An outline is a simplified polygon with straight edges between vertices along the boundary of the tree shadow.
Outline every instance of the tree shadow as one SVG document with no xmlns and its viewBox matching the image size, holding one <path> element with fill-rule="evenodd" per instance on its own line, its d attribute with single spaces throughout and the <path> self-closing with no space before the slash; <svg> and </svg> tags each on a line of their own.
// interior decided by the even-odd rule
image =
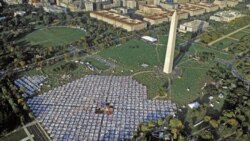
<svg viewBox="0 0 250 141">
<path fill-rule="evenodd" d="M 201 22 L 198 27 L 199 31 L 198 29 L 197 31 L 192 33 L 191 38 L 192 39 L 190 39 L 184 43 L 181 44 L 176 46 L 177 50 L 178 48 L 180 52 L 179 53 L 174 59 L 173 67 L 175 68 L 177 65 L 178 64 L 179 64 L 182 59 L 189 50 L 192 45 L 195 41 L 197 36 L 201 34 L 202 30 L 203 25 L 204 27 L 204 22 Z"/>
</svg>

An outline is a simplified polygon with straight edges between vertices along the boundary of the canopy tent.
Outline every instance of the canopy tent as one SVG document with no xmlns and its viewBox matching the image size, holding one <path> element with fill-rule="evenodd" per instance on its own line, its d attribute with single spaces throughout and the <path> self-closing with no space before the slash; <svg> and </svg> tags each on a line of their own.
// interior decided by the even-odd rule
<svg viewBox="0 0 250 141">
<path fill-rule="evenodd" d="M 142 36 L 141 38 L 147 41 L 154 42 L 158 41 L 156 40 L 158 39 L 148 36 Z"/>
<path fill-rule="evenodd" d="M 192 109 L 196 109 L 201 105 L 197 102 L 194 102 L 187 105 Z"/>
</svg>

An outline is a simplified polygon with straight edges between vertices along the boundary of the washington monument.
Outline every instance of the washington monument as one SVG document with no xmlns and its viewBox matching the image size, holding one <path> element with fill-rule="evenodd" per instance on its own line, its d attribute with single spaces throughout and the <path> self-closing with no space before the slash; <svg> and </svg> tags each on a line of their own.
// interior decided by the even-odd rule
<svg viewBox="0 0 250 141">
<path fill-rule="evenodd" d="M 176 9 L 172 16 L 171 21 L 170 29 L 169 34 L 168 42 L 166 52 L 165 61 L 164 65 L 163 72 L 168 74 L 172 72 L 173 68 L 174 54 L 175 48 L 176 36 L 178 20 L 177 12 Z"/>
</svg>

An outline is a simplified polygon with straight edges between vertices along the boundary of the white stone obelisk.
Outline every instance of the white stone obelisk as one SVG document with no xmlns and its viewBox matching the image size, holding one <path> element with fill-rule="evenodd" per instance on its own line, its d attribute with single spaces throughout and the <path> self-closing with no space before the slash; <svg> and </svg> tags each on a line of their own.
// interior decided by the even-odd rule
<svg viewBox="0 0 250 141">
<path fill-rule="evenodd" d="M 166 52 L 165 60 L 164 65 L 163 72 L 168 74 L 172 72 L 173 68 L 174 54 L 175 48 L 176 36 L 178 20 L 177 12 L 176 9 L 172 16 L 171 21 L 170 29 L 169 34 L 167 47 Z"/>
</svg>

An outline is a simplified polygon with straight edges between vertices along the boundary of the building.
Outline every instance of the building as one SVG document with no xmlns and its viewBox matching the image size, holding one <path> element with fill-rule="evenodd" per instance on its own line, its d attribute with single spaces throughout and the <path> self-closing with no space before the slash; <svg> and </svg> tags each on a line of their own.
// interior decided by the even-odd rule
<svg viewBox="0 0 250 141">
<path fill-rule="evenodd" d="M 93 2 L 89 1 L 85 1 L 84 6 L 85 4 L 85 11 L 93 11 Z"/>
<path fill-rule="evenodd" d="M 106 3 L 102 3 L 103 6 L 101 6 L 103 10 L 104 9 L 109 9 L 117 7 L 121 7 L 121 5 L 122 1 L 120 0 L 112 0 L 108 1 Z"/>
<path fill-rule="evenodd" d="M 186 11 L 177 10 L 176 9 L 177 13 L 178 17 L 177 15 L 178 20 L 184 19 L 188 19 L 189 13 L 185 12 Z M 168 11 L 169 22 L 170 20 L 171 22 L 172 16 L 174 13 L 174 11 Z"/>
<path fill-rule="evenodd" d="M 22 4 L 23 4 L 23 0 L 3 0 L 3 2 L 7 3 L 9 5 Z"/>
<path fill-rule="evenodd" d="M 121 3 L 121 0 L 55 0 L 58 2 L 56 2 L 58 6 L 66 7 L 67 8 L 74 12 L 83 11 L 92 11 L 106 9 L 110 9 L 114 7 L 118 7 Z"/>
<path fill-rule="evenodd" d="M 157 6 L 158 5 L 160 4 L 160 0 L 154 0 L 154 3 L 153 4 Z"/>
<path fill-rule="evenodd" d="M 146 15 L 154 15 L 167 13 L 168 12 L 164 9 L 158 6 L 152 5 L 139 5 L 139 11 Z"/>
<path fill-rule="evenodd" d="M 201 3 L 188 3 L 186 4 L 190 5 L 202 8 L 206 10 L 206 12 L 210 12 L 217 11 L 219 8 L 219 6 L 211 3 L 205 3 L 199 2 Z"/>
<path fill-rule="evenodd" d="M 184 4 L 186 5 L 181 5 L 180 9 L 185 12 L 189 13 L 190 16 L 195 16 L 204 14 L 206 11 L 204 8 L 202 8 L 190 5 Z"/>
<path fill-rule="evenodd" d="M 220 22 L 222 21 L 229 22 L 235 19 L 243 16 L 240 12 L 236 11 L 231 11 L 231 10 L 229 11 L 224 11 L 215 13 L 213 16 L 210 16 L 210 20 L 218 21 Z"/>
<path fill-rule="evenodd" d="M 167 10 L 171 10 L 178 9 L 179 5 L 180 4 L 174 3 L 161 2 L 159 5 L 163 8 Z"/>
<path fill-rule="evenodd" d="M 168 22 L 169 20 L 169 12 L 162 8 L 158 6 L 152 5 L 139 5 L 139 10 L 136 11 L 136 14 L 143 16 L 143 20 L 148 22 L 152 25 L 155 25 L 160 24 L 164 22 Z"/>
<path fill-rule="evenodd" d="M 55 5 L 48 5 L 43 7 L 44 11 L 45 11 L 49 13 L 63 13 L 65 10 L 66 9 Z"/>
<path fill-rule="evenodd" d="M 116 8 L 110 9 L 110 11 L 120 14 L 127 14 L 128 10 L 128 9 L 120 7 L 121 8 Z"/>
<path fill-rule="evenodd" d="M 165 60 L 164 65 L 163 72 L 168 74 L 171 73 L 172 73 L 173 69 L 174 54 L 175 48 L 176 36 L 178 20 L 178 16 L 177 11 L 175 11 L 172 16 L 170 28 L 169 33 L 168 42 L 166 52 Z"/>
<path fill-rule="evenodd" d="M 187 3 L 191 1 L 188 0 L 173 0 L 174 3 Z"/>
<path fill-rule="evenodd" d="M 91 12 L 90 15 L 90 17 L 95 18 L 99 20 L 103 21 L 114 26 L 115 27 L 119 27 L 124 29 L 128 31 L 140 30 L 146 28 L 146 26 L 147 26 L 145 22 L 139 20 L 128 18 L 130 17 L 124 16 L 123 15 L 110 11 L 105 10 L 101 10 L 99 11 Z"/>
<path fill-rule="evenodd" d="M 202 31 L 209 26 L 209 23 L 205 21 L 197 20 L 193 20 L 195 21 L 188 22 L 180 25 L 179 30 L 177 31 L 185 33 L 188 32 L 193 32 Z"/>
<path fill-rule="evenodd" d="M 227 6 L 230 7 L 234 7 L 239 4 L 239 1 L 237 0 L 227 0 Z"/>
<path fill-rule="evenodd" d="M 226 7 L 227 7 L 227 1 L 225 0 L 215 0 L 214 3 L 214 4 L 218 5 L 220 9 L 222 9 Z"/>
<path fill-rule="evenodd" d="M 214 4 L 218 5 L 221 9 L 227 7 L 235 7 L 237 5 L 239 5 L 237 4 L 241 1 L 235 0 L 215 0 L 214 3 Z"/>
<path fill-rule="evenodd" d="M 127 0 L 126 3 L 127 8 L 131 8 L 132 9 L 136 8 L 137 4 L 136 6 L 136 1 L 134 0 Z"/>
<path fill-rule="evenodd" d="M 143 20 L 149 22 L 151 26 L 152 25 L 155 25 L 160 24 L 164 22 L 168 22 L 169 21 L 168 14 L 160 14 L 158 15 L 144 16 Z"/>
</svg>

